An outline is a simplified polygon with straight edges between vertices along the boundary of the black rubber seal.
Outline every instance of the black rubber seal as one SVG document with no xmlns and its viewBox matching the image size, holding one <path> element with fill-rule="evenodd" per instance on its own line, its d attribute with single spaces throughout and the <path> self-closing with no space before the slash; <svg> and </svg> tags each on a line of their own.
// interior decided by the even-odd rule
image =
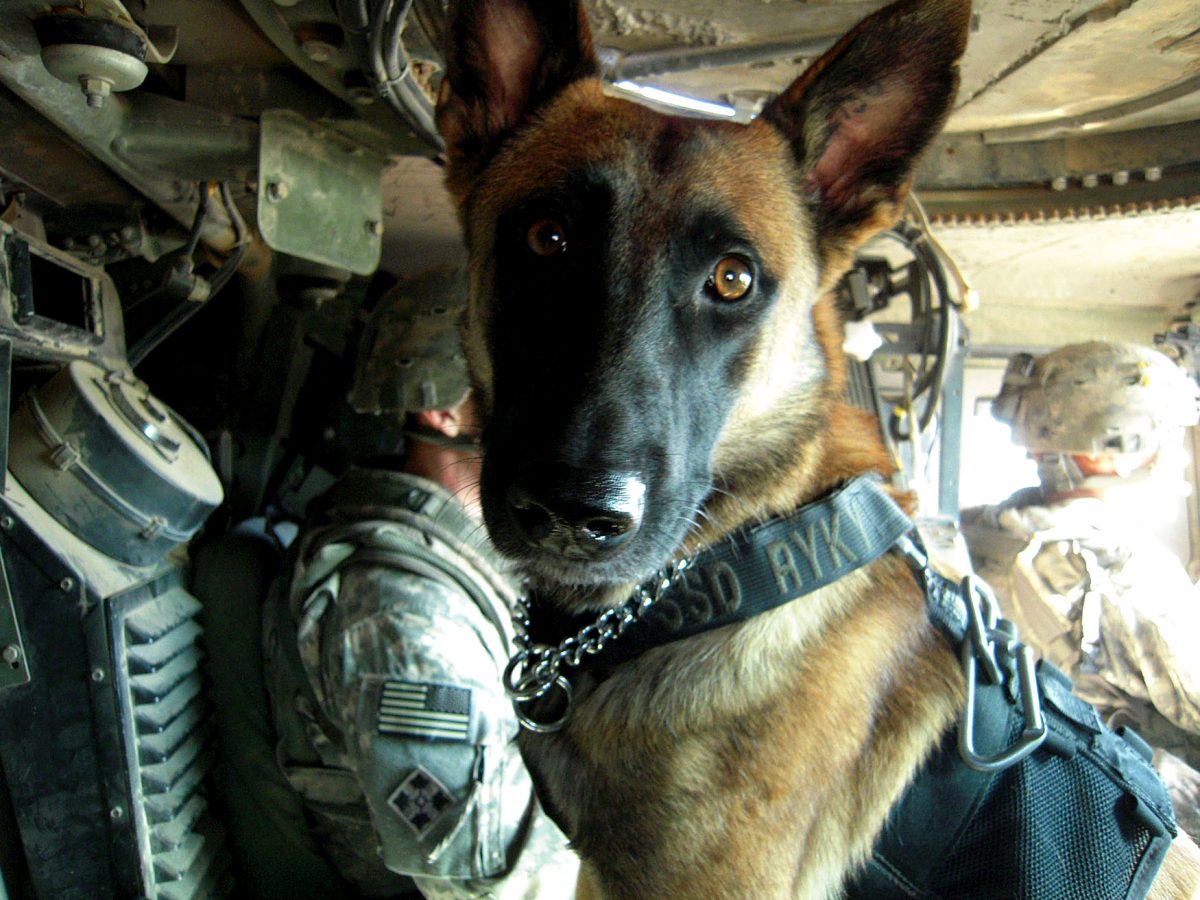
<svg viewBox="0 0 1200 900">
<path fill-rule="evenodd" d="M 52 15 L 35 19 L 34 26 L 38 39 L 43 48 L 58 45 L 85 45 L 101 47 L 124 53 L 144 63 L 147 51 L 146 41 L 136 33 L 113 21 L 77 15 Z"/>
</svg>

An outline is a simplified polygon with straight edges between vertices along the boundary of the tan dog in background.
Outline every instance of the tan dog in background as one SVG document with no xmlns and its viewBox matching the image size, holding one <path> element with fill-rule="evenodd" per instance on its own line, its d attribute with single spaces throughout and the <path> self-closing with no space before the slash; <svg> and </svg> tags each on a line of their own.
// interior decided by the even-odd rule
<svg viewBox="0 0 1200 900">
<path fill-rule="evenodd" d="M 908 190 L 915 159 L 936 135 L 954 99 L 970 10 L 963 0 L 897 3 L 862 22 L 745 127 L 666 116 L 605 95 L 584 13 L 574 1 L 480 0 L 451 4 L 448 67 L 437 116 L 448 149 L 448 185 L 459 206 L 471 260 L 471 296 L 463 339 L 486 422 L 482 492 L 487 527 L 501 550 L 518 561 L 548 604 L 570 614 L 609 609 L 671 559 L 705 547 L 744 525 L 788 513 L 858 474 L 891 471 L 873 419 L 840 403 L 846 376 L 840 323 L 828 293 L 864 239 L 894 221 Z M 610 670 L 579 675 L 570 720 L 557 735 L 524 734 L 522 746 L 546 806 L 568 833 L 585 863 L 581 897 L 833 897 L 870 852 L 888 814 L 963 706 L 963 680 L 955 654 L 928 621 L 921 592 L 902 560 L 885 556 L 804 598 L 746 622 L 659 647 Z M 1166 860 L 1152 896 L 1190 897 L 1200 872 L 1194 845 L 1181 837 Z"/>
</svg>

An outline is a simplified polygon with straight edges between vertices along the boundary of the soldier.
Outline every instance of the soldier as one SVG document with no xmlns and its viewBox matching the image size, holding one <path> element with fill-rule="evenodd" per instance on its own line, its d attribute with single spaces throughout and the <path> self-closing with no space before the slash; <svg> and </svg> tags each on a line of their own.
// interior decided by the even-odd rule
<svg viewBox="0 0 1200 900">
<path fill-rule="evenodd" d="M 265 614 L 266 671 L 283 774 L 302 798 L 320 845 L 344 878 L 364 896 L 400 896 L 414 881 L 426 897 L 572 897 L 578 864 L 564 837 L 539 807 L 515 742 L 518 726 L 500 678 L 512 650 L 515 590 L 480 521 L 477 490 L 480 461 L 476 425 L 454 327 L 456 277 L 438 275 L 398 287 L 377 312 L 352 399 L 360 406 L 378 403 L 388 411 L 409 410 L 404 469 L 357 468 L 312 504 Z"/>
<path fill-rule="evenodd" d="M 1197 385 L 1163 353 L 1132 345 L 1093 342 L 1066 346 L 1036 359 L 1024 353 L 1010 360 L 1000 393 L 991 406 L 994 417 L 1011 425 L 1014 441 L 1025 447 L 1038 466 L 1040 486 L 1019 492 L 1000 505 L 963 511 L 963 530 L 976 571 L 993 587 L 1006 617 L 1018 624 L 1022 638 L 1075 680 L 1077 694 L 1096 706 L 1111 726 L 1130 725 L 1157 749 L 1155 761 L 1170 789 L 1181 825 L 1194 834 L 1200 822 L 1200 673 L 1200 595 L 1177 558 L 1136 524 L 1137 508 L 1155 510 L 1155 491 L 1170 483 L 1172 457 L 1178 459 L 1183 428 L 1197 423 Z"/>
</svg>

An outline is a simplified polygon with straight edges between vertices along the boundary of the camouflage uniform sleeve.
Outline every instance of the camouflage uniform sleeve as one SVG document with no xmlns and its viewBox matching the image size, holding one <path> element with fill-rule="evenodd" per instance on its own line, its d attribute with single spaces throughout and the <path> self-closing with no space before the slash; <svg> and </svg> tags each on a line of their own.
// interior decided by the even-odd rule
<svg viewBox="0 0 1200 900">
<path fill-rule="evenodd" d="M 301 618 L 300 645 L 324 713 L 341 734 L 345 763 L 361 785 L 387 868 L 415 877 L 436 896 L 498 896 L 502 885 L 537 879 L 537 868 L 527 871 L 542 846 L 574 863 L 560 832 L 547 836 L 533 799 L 532 786 L 515 744 L 517 724 L 499 681 L 507 656 L 507 640 L 459 585 L 421 567 L 381 564 L 378 558 L 348 556 L 327 583 L 311 586 L 313 597 L 324 591 L 337 601 L 311 606 Z"/>
<path fill-rule="evenodd" d="M 1192 645 L 1200 631 L 1200 595 L 1176 557 L 1164 548 L 1152 545 L 1136 548 L 1124 562 L 1109 573 L 1100 613 L 1100 627 L 1104 643 L 1103 674 L 1122 689 L 1135 694 L 1135 684 L 1163 717 L 1193 737 L 1191 742 L 1200 744 L 1200 660 Z"/>
</svg>

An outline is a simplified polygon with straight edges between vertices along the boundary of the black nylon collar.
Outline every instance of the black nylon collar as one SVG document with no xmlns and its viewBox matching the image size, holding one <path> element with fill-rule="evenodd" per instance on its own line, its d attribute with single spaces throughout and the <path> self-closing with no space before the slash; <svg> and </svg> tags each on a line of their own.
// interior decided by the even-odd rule
<svg viewBox="0 0 1200 900">
<path fill-rule="evenodd" d="M 581 658 L 579 669 L 607 668 L 638 656 L 646 650 L 748 619 L 804 596 L 881 557 L 914 528 L 911 521 L 882 488 L 878 476 L 858 476 L 830 494 L 787 515 L 741 531 L 698 555 L 678 582 L 669 589 L 625 633 L 599 653 Z M 531 636 L 536 643 L 556 643 L 547 632 L 570 633 L 574 627 L 539 607 Z"/>
</svg>

